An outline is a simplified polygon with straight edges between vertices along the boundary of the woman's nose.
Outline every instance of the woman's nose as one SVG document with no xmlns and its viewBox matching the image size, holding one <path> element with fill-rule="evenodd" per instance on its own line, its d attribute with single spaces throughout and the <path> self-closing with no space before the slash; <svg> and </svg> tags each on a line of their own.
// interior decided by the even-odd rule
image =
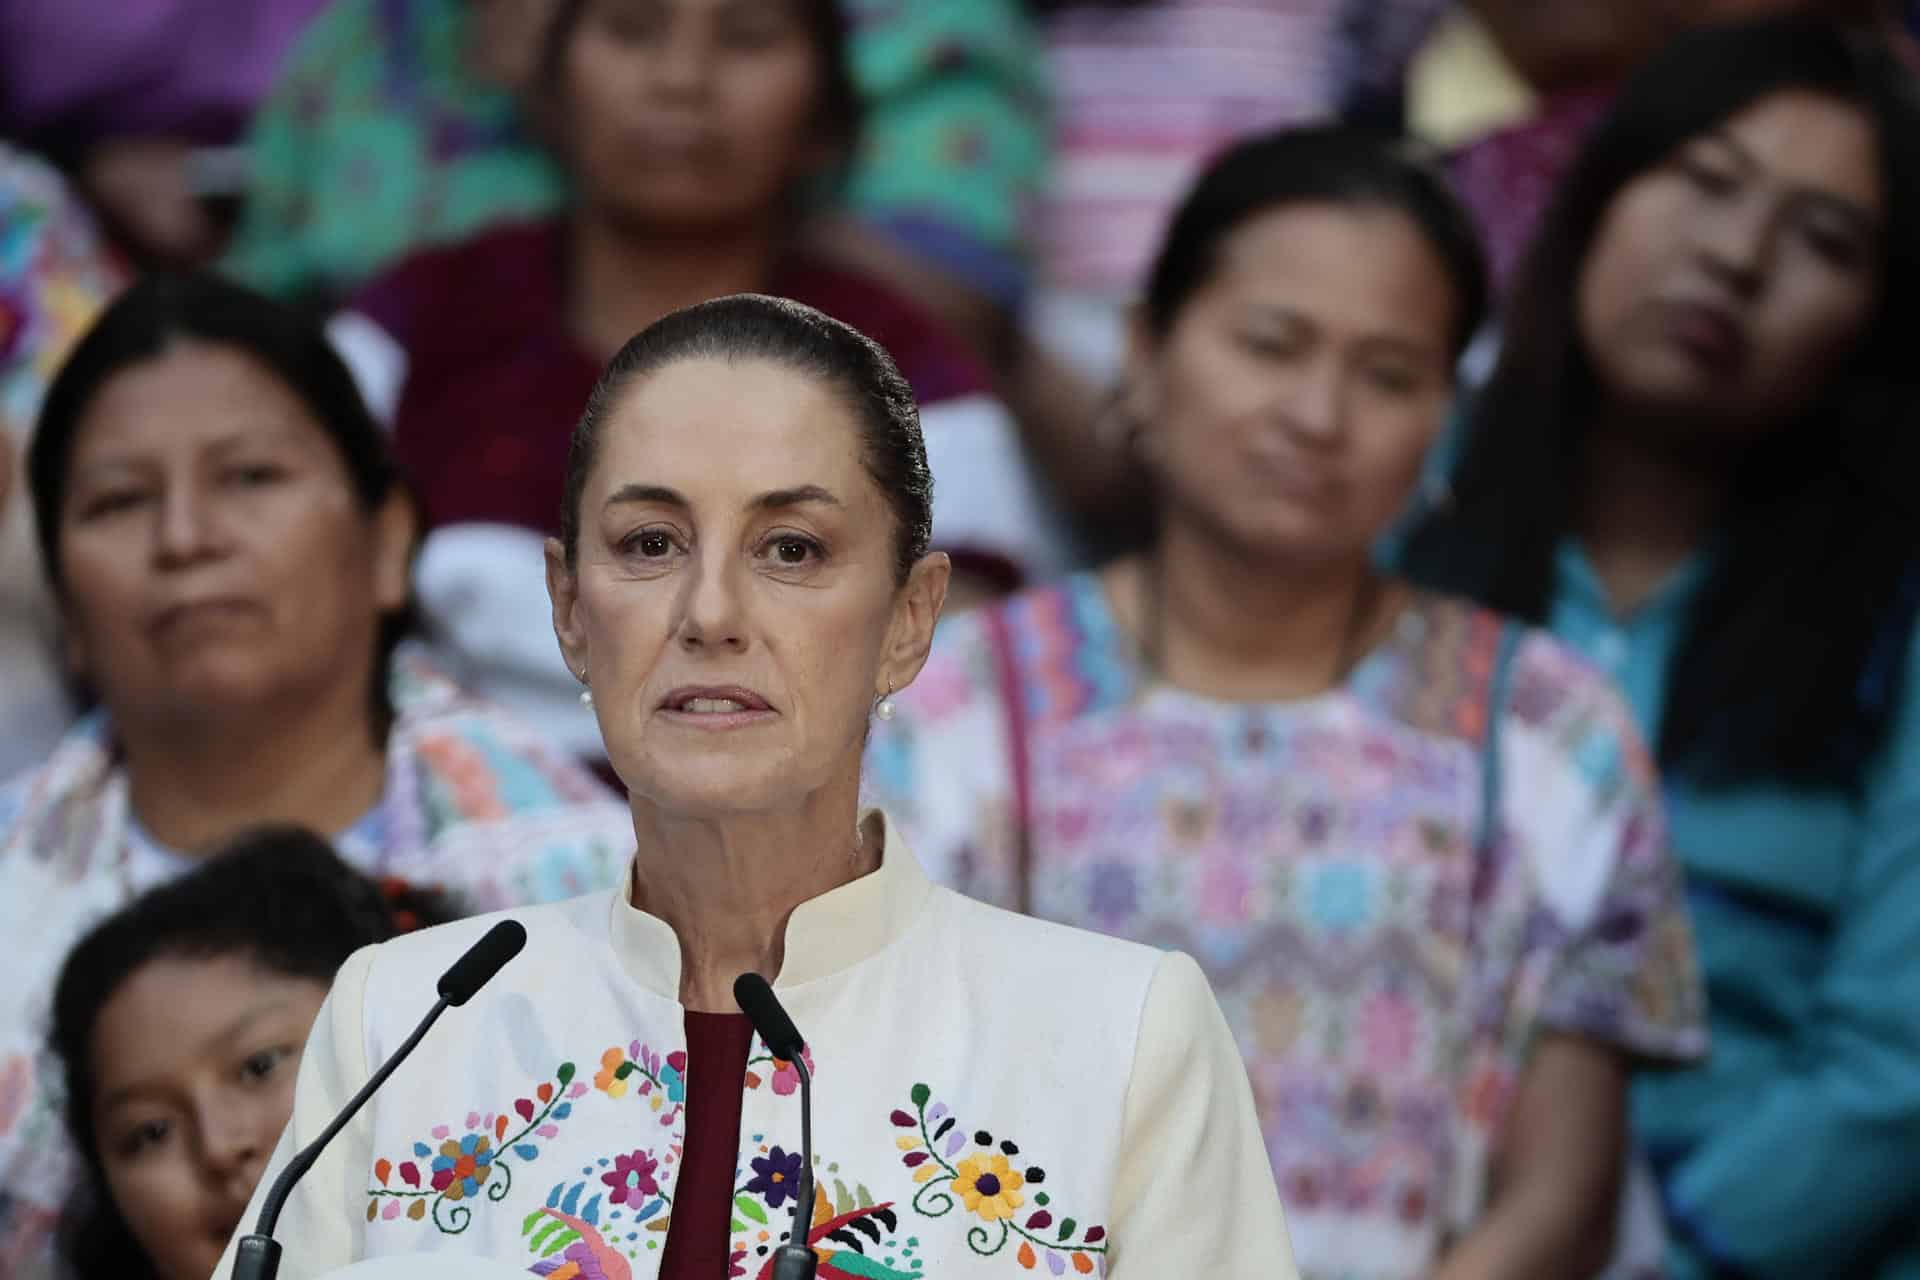
<svg viewBox="0 0 1920 1280">
<path fill-rule="evenodd" d="M 696 556 L 688 581 L 680 630 L 681 643 L 689 649 L 717 648 L 745 649 L 746 633 L 734 568 L 727 558 L 703 554 Z"/>
<path fill-rule="evenodd" d="M 156 507 L 155 551 L 157 560 L 163 565 L 172 566 L 194 562 L 219 551 L 221 542 L 217 519 L 205 494 L 194 485 L 181 484 L 168 487 Z"/>
</svg>

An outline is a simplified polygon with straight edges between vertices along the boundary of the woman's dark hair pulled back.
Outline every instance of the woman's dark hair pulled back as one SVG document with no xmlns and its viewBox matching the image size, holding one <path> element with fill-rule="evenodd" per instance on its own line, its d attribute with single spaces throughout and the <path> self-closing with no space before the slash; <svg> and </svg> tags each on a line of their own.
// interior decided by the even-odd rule
<svg viewBox="0 0 1920 1280">
<path fill-rule="evenodd" d="M 1457 356 L 1480 326 L 1487 303 L 1485 256 L 1472 219 L 1439 169 L 1411 142 L 1355 125 L 1327 124 L 1283 129 L 1244 138 L 1219 156 L 1198 179 L 1175 213 L 1148 278 L 1143 305 L 1146 324 L 1154 334 L 1166 334 L 1182 308 L 1211 278 L 1222 242 L 1244 223 L 1275 208 L 1312 203 L 1393 210 L 1409 217 L 1443 265 L 1454 290 L 1453 348 Z"/>
<path fill-rule="evenodd" d="M 1601 222 L 1620 190 L 1747 107 L 1783 91 L 1806 91 L 1852 105 L 1876 126 L 1886 208 L 1879 307 L 1857 348 L 1802 418 L 1750 450 L 1736 469 L 1719 560 L 1697 597 L 1669 677 L 1658 752 L 1663 765 L 1710 778 L 1793 777 L 1819 781 L 1851 776 L 1882 735 L 1913 622 L 1914 549 L 1920 542 L 1910 480 L 1920 469 L 1920 360 L 1920 112 L 1911 75 L 1881 38 L 1813 18 L 1784 17 L 1706 28 L 1679 38 L 1633 76 L 1569 170 L 1521 269 L 1504 321 L 1503 351 L 1471 413 L 1449 500 L 1417 518 L 1402 561 L 1415 578 L 1535 622 L 1546 620 L 1557 556 L 1579 502 L 1581 440 L 1598 387 L 1575 320 L 1577 286 Z"/>
<path fill-rule="evenodd" d="M 933 485 L 913 391 L 883 346 L 852 327 L 802 303 L 763 295 L 739 294 L 708 301 L 668 314 L 629 341 L 612 359 L 592 393 L 570 442 L 561 528 L 567 562 L 574 563 L 581 526 L 581 497 L 596 459 L 606 420 L 628 385 L 665 366 L 685 359 L 766 360 L 813 378 L 831 387 L 855 414 L 864 467 L 885 498 L 895 518 L 895 582 L 903 584 L 915 563 L 928 552 L 931 537 Z"/>
</svg>

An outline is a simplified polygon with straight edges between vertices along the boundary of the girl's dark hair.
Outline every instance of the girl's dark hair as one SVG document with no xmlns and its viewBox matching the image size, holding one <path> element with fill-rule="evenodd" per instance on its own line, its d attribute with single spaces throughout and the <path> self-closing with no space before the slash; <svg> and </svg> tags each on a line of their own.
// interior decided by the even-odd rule
<svg viewBox="0 0 1920 1280">
<path fill-rule="evenodd" d="M 1736 469 L 1721 556 L 1696 599 L 1669 676 L 1658 753 L 1663 764 L 1710 778 L 1790 777 L 1827 782 L 1852 775 L 1883 734 L 1913 618 L 1909 577 L 1917 543 L 1910 482 L 1917 469 L 1915 406 L 1920 403 L 1920 313 L 1920 114 L 1909 75 L 1881 40 L 1814 19 L 1779 18 L 1704 29 L 1680 38 L 1636 73 L 1572 165 L 1521 270 L 1504 327 L 1504 351 L 1472 414 L 1448 504 L 1420 515 L 1410 530 L 1403 563 L 1413 576 L 1531 621 L 1546 620 L 1557 554 L 1578 501 L 1581 436 L 1598 387 L 1575 323 L 1576 284 L 1603 215 L 1624 186 L 1668 159 L 1677 148 L 1770 94 L 1801 89 L 1854 105 L 1876 124 L 1887 209 L 1878 311 L 1851 357 L 1801 420 L 1752 448 Z"/>
<path fill-rule="evenodd" d="M 28 481 L 43 570 L 57 593 L 64 589 L 59 530 L 78 434 L 86 413 L 105 385 L 121 372 L 159 357 L 181 342 L 196 342 L 239 350 L 256 360 L 299 398 L 337 447 L 363 510 L 373 513 L 401 482 L 387 437 L 366 406 L 353 377 L 320 328 L 293 309 L 204 270 L 150 274 L 121 294 L 101 315 L 68 356 L 47 391 L 26 458 Z M 377 712 L 387 714 L 385 667 L 395 645 L 417 625 L 412 606 L 381 619 L 381 670 L 374 689 Z"/>
<path fill-rule="evenodd" d="M 1453 328 L 1454 355 L 1463 350 L 1482 322 L 1487 296 L 1485 257 L 1473 221 L 1440 170 L 1410 142 L 1357 125 L 1329 124 L 1279 130 L 1242 139 L 1215 160 L 1185 197 L 1171 223 L 1147 281 L 1143 310 L 1148 327 L 1158 335 L 1169 331 L 1180 309 L 1210 279 L 1222 242 L 1246 221 L 1279 206 L 1312 203 L 1384 208 L 1402 213 L 1414 223 L 1444 266 L 1453 285 L 1456 305 Z"/>
<path fill-rule="evenodd" d="M 743 293 L 715 299 L 668 314 L 629 341 L 613 358 L 593 391 L 571 438 L 561 528 L 567 563 L 574 563 L 580 527 L 580 499 L 598 452 L 605 417 L 629 383 L 671 363 L 688 359 L 767 360 L 799 372 L 831 386 L 855 412 L 865 468 L 885 497 L 895 517 L 895 582 L 903 584 L 915 563 L 927 553 L 931 537 L 933 485 L 912 389 L 882 346 L 850 326 L 793 300 Z"/>
<path fill-rule="evenodd" d="M 840 0 L 799 0 L 815 55 L 822 92 L 817 119 L 824 139 L 842 156 L 850 157 L 859 137 L 863 114 L 862 100 L 855 83 L 847 51 L 847 22 Z M 560 0 L 544 34 L 537 80 L 540 102 L 549 131 L 564 135 L 564 70 L 571 42 L 591 0 Z"/>
<path fill-rule="evenodd" d="M 298 827 L 267 827 L 242 835 L 195 872 L 148 892 L 94 927 L 68 954 L 55 986 L 49 1046 L 65 1077 L 65 1122 L 87 1175 L 60 1227 L 60 1250 L 77 1276 L 148 1277 L 154 1270 L 121 1217 L 108 1190 L 93 1121 L 92 1037 L 99 1013 L 116 992 L 143 967 L 159 958 L 244 958 L 276 974 L 328 983 L 353 951 L 403 933 L 404 919 L 432 925 L 456 918 L 459 912 L 441 895 L 368 879 L 343 863 L 326 840 Z"/>
</svg>

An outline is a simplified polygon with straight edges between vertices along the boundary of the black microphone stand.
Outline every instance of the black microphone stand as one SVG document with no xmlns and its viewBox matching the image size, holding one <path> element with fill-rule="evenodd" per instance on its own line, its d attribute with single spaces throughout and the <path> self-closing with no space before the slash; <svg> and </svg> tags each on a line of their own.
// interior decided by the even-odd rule
<svg viewBox="0 0 1920 1280">
<path fill-rule="evenodd" d="M 271 1236 L 283 1207 L 295 1184 L 312 1166 L 329 1143 L 407 1057 L 450 1004 L 444 996 L 438 1000 L 405 1042 L 383 1063 L 320 1135 L 292 1158 L 276 1180 L 265 1199 L 253 1233 L 238 1241 L 232 1280 L 275 1280 L 282 1255 L 282 1245 Z"/>
<path fill-rule="evenodd" d="M 802 1156 L 801 1171 L 796 1186 L 796 1199 L 789 1241 L 774 1252 L 771 1280 L 816 1280 L 817 1258 L 808 1241 L 812 1219 L 815 1185 L 812 1170 L 811 1075 L 802 1052 L 790 1060 L 798 1075 L 800 1084 Z"/>
</svg>

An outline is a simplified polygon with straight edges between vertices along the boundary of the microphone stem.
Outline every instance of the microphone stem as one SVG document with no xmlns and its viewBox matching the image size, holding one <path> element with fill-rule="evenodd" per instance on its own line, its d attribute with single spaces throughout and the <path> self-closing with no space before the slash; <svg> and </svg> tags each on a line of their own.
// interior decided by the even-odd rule
<svg viewBox="0 0 1920 1280">
<path fill-rule="evenodd" d="M 294 1156 L 276 1180 L 264 1202 L 255 1230 L 257 1236 L 271 1236 L 285 1201 L 295 1184 L 308 1170 L 339 1131 L 346 1126 L 373 1094 L 411 1053 L 428 1031 L 449 1006 L 448 999 L 440 998 L 406 1040 L 384 1062 L 317 1138 Z"/>
<path fill-rule="evenodd" d="M 814 1188 L 811 1111 L 811 1082 L 809 1069 L 804 1059 L 804 1045 L 792 1062 L 800 1081 L 802 1168 L 796 1189 L 800 1196 L 795 1205 L 792 1235 L 792 1242 L 811 1252 L 809 1241 L 811 1221 L 814 1205 Z"/>
</svg>

